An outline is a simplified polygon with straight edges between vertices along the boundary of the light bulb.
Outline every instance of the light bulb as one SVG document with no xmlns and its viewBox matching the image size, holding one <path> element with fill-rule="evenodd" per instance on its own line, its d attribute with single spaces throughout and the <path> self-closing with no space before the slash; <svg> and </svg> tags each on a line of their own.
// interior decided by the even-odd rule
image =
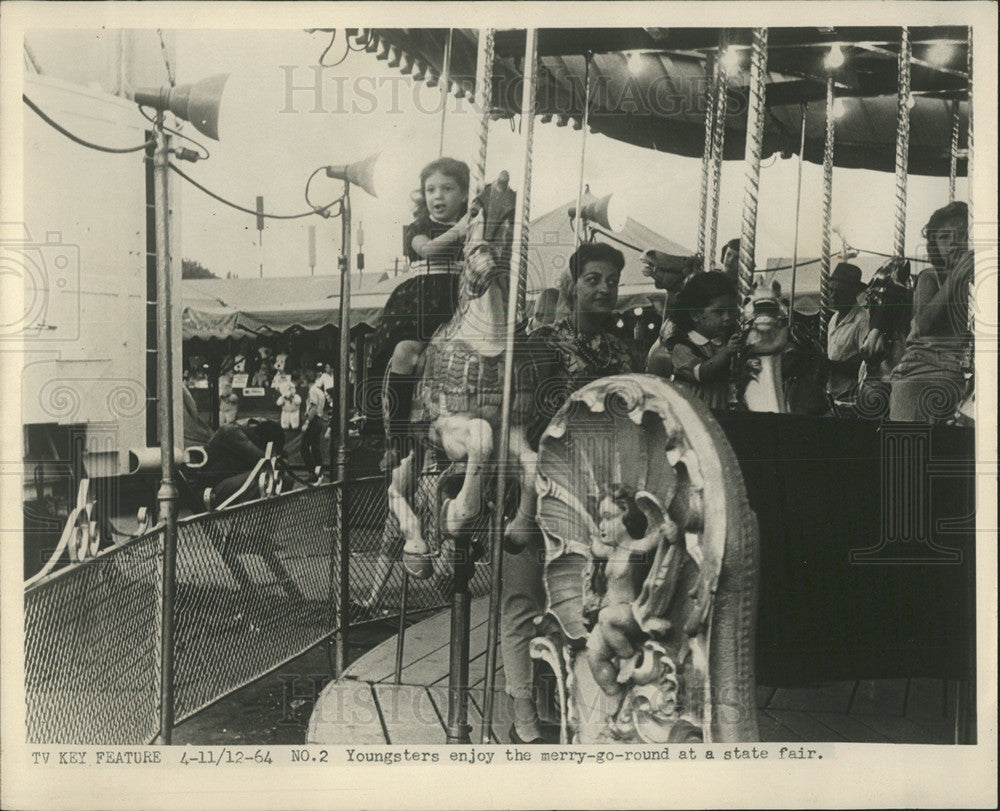
<svg viewBox="0 0 1000 811">
<path fill-rule="evenodd" d="M 824 65 L 829 70 L 835 70 L 841 67 L 845 61 L 845 56 L 842 48 L 838 45 L 832 46 L 824 59 Z"/>
<path fill-rule="evenodd" d="M 938 42 L 929 46 L 926 52 L 925 57 L 927 61 L 939 66 L 945 66 L 950 62 L 954 55 L 955 49 L 951 43 Z"/>
<path fill-rule="evenodd" d="M 915 98 L 911 92 L 906 99 L 906 105 L 908 109 L 912 110 L 916 103 Z"/>
<path fill-rule="evenodd" d="M 642 314 L 643 310 L 641 307 L 635 307 L 633 310 L 634 315 L 638 316 Z"/>
<path fill-rule="evenodd" d="M 834 98 L 832 111 L 835 119 L 839 119 L 845 115 L 847 111 L 845 100 L 842 98 Z"/>
<path fill-rule="evenodd" d="M 721 61 L 727 73 L 731 74 L 739 72 L 742 66 L 743 55 L 741 50 L 738 46 L 730 45 L 726 49 L 721 56 Z"/>
<path fill-rule="evenodd" d="M 624 322 L 621 318 L 616 321 L 616 327 L 620 329 L 624 327 Z"/>
<path fill-rule="evenodd" d="M 628 67 L 631 73 L 634 75 L 638 74 L 641 70 L 641 55 L 637 52 L 633 51 L 628 54 L 627 61 Z"/>
</svg>

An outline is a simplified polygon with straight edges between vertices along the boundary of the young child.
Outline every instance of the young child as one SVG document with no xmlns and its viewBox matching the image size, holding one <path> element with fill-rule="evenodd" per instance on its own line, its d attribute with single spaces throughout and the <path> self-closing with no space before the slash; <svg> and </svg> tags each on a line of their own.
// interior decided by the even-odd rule
<svg viewBox="0 0 1000 811">
<path fill-rule="evenodd" d="M 423 264 L 425 271 L 402 283 L 394 290 L 387 303 L 375 336 L 375 365 L 389 353 L 387 384 L 383 405 L 390 455 L 386 457 L 389 467 L 407 455 L 398 446 L 407 433 L 419 359 L 435 331 L 453 317 L 458 297 L 458 282 L 464 245 L 469 230 L 468 201 L 470 174 L 466 163 L 450 158 L 442 158 L 426 165 L 420 174 L 420 189 L 413 194 L 415 220 L 404 230 L 404 249 L 412 263 Z M 393 449 L 399 457 L 395 461 L 390 457 Z"/>
<path fill-rule="evenodd" d="M 743 338 L 735 329 L 738 314 L 736 286 L 723 272 L 713 272 L 695 274 L 679 292 L 675 314 L 677 329 L 669 342 L 674 378 L 690 389 L 713 409 L 727 408 L 731 358 L 742 348 Z"/>
</svg>

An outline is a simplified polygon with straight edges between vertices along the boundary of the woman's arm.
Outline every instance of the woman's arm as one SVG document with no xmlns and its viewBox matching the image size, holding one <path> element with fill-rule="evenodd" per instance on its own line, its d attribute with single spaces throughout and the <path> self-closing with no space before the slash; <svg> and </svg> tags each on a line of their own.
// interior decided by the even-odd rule
<svg viewBox="0 0 1000 811">
<path fill-rule="evenodd" d="M 914 319 L 920 335 L 932 335 L 945 332 L 949 321 L 955 313 L 962 319 L 961 314 L 967 312 L 967 303 L 968 289 L 974 264 L 971 252 L 958 261 L 957 265 L 938 286 L 933 270 L 927 270 L 920 274 L 914 294 Z M 957 329 L 964 328 L 964 321 Z"/>
</svg>

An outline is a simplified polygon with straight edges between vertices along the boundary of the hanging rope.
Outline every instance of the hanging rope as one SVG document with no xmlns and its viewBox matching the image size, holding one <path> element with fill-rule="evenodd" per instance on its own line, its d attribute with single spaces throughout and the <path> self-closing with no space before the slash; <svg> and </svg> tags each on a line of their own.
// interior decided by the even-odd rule
<svg viewBox="0 0 1000 811">
<path fill-rule="evenodd" d="M 477 57 L 476 101 L 480 106 L 481 110 L 478 143 L 478 148 L 473 181 L 473 189 L 478 191 L 485 184 L 487 151 L 490 120 L 490 112 L 492 105 L 492 77 L 494 58 L 494 43 L 495 29 L 485 28 L 479 30 L 479 37 Z"/>
<path fill-rule="evenodd" d="M 911 48 L 909 29 L 903 26 L 898 63 L 897 137 L 896 142 L 895 167 L 896 195 L 894 245 L 894 255 L 900 258 L 905 255 L 905 238 L 907 195 L 907 179 L 910 125 L 910 99 L 911 83 L 910 70 Z"/>
<path fill-rule="evenodd" d="M 739 285 L 741 299 L 747 296 L 753 283 L 755 256 L 755 243 L 765 100 L 765 85 L 767 69 L 768 28 L 754 28 L 753 32 L 745 158 L 746 167 L 740 250 Z"/>
<path fill-rule="evenodd" d="M 439 158 L 444 155 L 444 149 L 445 127 L 446 123 L 448 102 L 450 90 L 450 72 L 453 41 L 453 29 L 449 28 L 446 42 L 440 82 L 442 97 L 442 105 L 440 126 L 439 149 Z"/>
<path fill-rule="evenodd" d="M 822 345 L 826 347 L 827 329 L 831 314 L 830 301 L 831 245 L 832 194 L 833 172 L 834 126 L 834 81 L 830 76 L 827 80 L 826 105 L 826 121 L 823 166 L 823 217 L 820 277 L 820 340 Z"/>
<path fill-rule="evenodd" d="M 698 233 L 697 246 L 704 259 L 704 271 L 710 270 L 712 257 L 708 250 L 706 225 L 709 207 L 709 187 L 711 167 L 711 158 L 715 120 L 715 98 L 717 83 L 715 76 L 714 58 L 709 54 L 706 63 L 706 74 L 707 82 L 705 92 L 705 131 L 702 166 L 700 200 L 698 214 Z"/>
<path fill-rule="evenodd" d="M 589 123 L 591 54 L 589 51 L 585 56 L 585 72 L 582 125 L 580 166 L 578 192 L 576 203 L 576 216 L 574 220 L 574 250 L 579 247 L 581 239 L 582 213 L 582 205 L 585 176 L 585 162 L 587 135 Z"/>
<path fill-rule="evenodd" d="M 710 269 L 713 265 L 717 244 L 719 207 L 721 191 L 721 179 L 728 98 L 728 77 L 724 55 L 729 45 L 729 32 L 725 29 L 720 33 L 719 50 L 720 57 L 717 61 L 716 104 L 713 122 L 712 153 L 711 209 L 708 227 L 708 244 L 706 248 L 706 269 Z"/>
<path fill-rule="evenodd" d="M 949 203 L 954 202 L 956 197 L 956 184 L 959 144 L 960 120 L 960 112 L 959 103 L 956 99 L 952 104 L 953 110 L 953 117 L 950 150 L 949 191 Z"/>
</svg>

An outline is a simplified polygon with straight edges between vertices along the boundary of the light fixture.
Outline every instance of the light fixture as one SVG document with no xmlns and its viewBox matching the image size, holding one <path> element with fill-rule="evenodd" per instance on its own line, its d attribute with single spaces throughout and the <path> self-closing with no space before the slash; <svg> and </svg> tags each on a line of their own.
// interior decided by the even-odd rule
<svg viewBox="0 0 1000 811">
<path fill-rule="evenodd" d="M 916 103 L 914 95 L 911 93 L 907 95 L 906 102 L 906 107 L 911 110 L 915 107 Z"/>
<path fill-rule="evenodd" d="M 832 111 L 835 119 L 838 119 L 844 116 L 847 112 L 846 103 L 843 98 L 838 97 L 834 99 Z"/>
<path fill-rule="evenodd" d="M 824 60 L 824 65 L 827 70 L 835 70 L 840 68 L 845 62 L 845 56 L 841 45 L 832 45 Z"/>
<path fill-rule="evenodd" d="M 624 326 L 624 322 L 620 317 L 616 322 L 616 327 L 621 330 Z"/>
<path fill-rule="evenodd" d="M 743 60 L 743 51 L 739 46 L 731 45 L 725 49 L 721 55 L 721 62 L 728 75 L 741 71 Z"/>
<path fill-rule="evenodd" d="M 955 53 L 955 49 L 953 44 L 944 42 L 936 42 L 928 46 L 925 55 L 925 60 L 939 66 L 945 66 L 951 61 Z"/>
<path fill-rule="evenodd" d="M 634 315 L 639 316 L 642 314 L 643 310 L 641 307 L 635 307 L 633 310 Z"/>
<path fill-rule="evenodd" d="M 641 72 L 642 67 L 641 54 L 636 51 L 628 52 L 627 59 L 627 64 L 630 72 L 634 75 L 636 75 Z"/>
</svg>

